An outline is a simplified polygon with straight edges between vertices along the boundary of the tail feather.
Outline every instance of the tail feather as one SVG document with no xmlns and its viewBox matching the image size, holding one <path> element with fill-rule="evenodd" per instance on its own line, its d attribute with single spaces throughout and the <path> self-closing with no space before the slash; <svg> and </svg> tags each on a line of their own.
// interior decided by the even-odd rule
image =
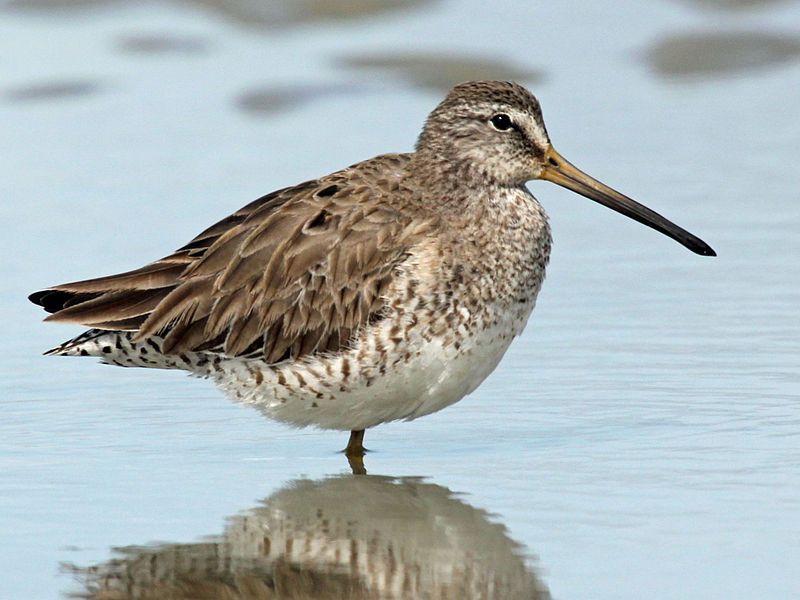
<svg viewBox="0 0 800 600">
<path fill-rule="evenodd" d="M 110 332 L 100 329 L 90 329 L 67 341 L 42 353 L 47 356 L 88 356 L 89 352 L 81 347 L 84 343 L 91 342 L 104 335 L 106 335 Z"/>
<path fill-rule="evenodd" d="M 204 353 L 187 353 L 176 355 L 165 355 L 162 351 L 163 338 L 154 336 L 139 342 L 132 341 L 133 331 L 111 331 L 94 328 L 88 330 L 43 354 L 53 356 L 92 356 L 100 358 L 102 363 L 126 367 L 138 367 L 187 370 L 202 375 L 208 375 L 204 366 L 210 362 Z"/>
</svg>

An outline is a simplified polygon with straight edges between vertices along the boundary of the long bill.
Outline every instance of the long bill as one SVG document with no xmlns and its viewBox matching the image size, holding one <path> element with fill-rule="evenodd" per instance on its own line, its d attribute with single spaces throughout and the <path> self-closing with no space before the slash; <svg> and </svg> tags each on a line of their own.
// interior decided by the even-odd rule
<svg viewBox="0 0 800 600">
<path fill-rule="evenodd" d="M 582 195 L 666 235 L 677 241 L 693 252 L 705 256 L 716 256 L 715 251 L 705 242 L 657 213 L 584 173 L 566 160 L 550 147 L 545 154 L 545 164 L 539 178 L 548 180 Z"/>
</svg>

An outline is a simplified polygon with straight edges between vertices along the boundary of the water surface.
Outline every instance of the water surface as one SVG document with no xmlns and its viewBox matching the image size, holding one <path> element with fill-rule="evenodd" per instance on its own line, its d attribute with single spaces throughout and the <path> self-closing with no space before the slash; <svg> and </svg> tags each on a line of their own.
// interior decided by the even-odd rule
<svg viewBox="0 0 800 600">
<path fill-rule="evenodd" d="M 799 122 L 800 65 L 795 47 L 800 19 L 792 2 L 652 2 L 509 4 L 502 10 L 477 2 L 336 3 L 340 13 L 321 15 L 313 3 L 275 3 L 272 16 L 254 12 L 251 2 L 58 2 L 0 3 L 0 94 L 2 294 L 2 415 L 0 422 L 0 560 L 5 567 L 0 598 L 56 598 L 65 592 L 94 593 L 76 574 L 136 574 L 138 561 L 154 559 L 167 579 L 147 583 L 168 586 L 184 575 L 178 558 L 217 550 L 240 524 L 256 517 L 268 539 L 283 540 L 259 566 L 262 586 L 277 574 L 332 572 L 331 586 L 369 580 L 356 568 L 288 560 L 276 500 L 306 489 L 310 505 L 336 517 L 345 501 L 325 501 L 326 485 L 351 493 L 360 485 L 339 453 L 347 435 L 287 428 L 224 400 L 210 384 L 175 373 L 114 369 L 86 360 L 54 359 L 39 355 L 79 330 L 40 323 L 41 312 L 24 297 L 44 285 L 133 268 L 175 250 L 206 226 L 268 191 L 317 176 L 381 152 L 409 150 L 425 117 L 455 77 L 513 77 L 536 91 L 555 147 L 582 169 L 648 205 L 708 241 L 720 254 L 715 260 L 695 256 L 665 237 L 543 181 L 530 186 L 550 213 L 555 243 L 547 280 L 529 326 L 491 377 L 469 399 L 419 421 L 382 426 L 366 433 L 368 481 L 420 497 L 408 510 L 370 513 L 357 492 L 347 504 L 380 539 L 362 559 L 395 549 L 397 565 L 447 565 L 424 580 L 435 586 L 460 565 L 479 577 L 507 577 L 556 598 L 799 598 L 800 512 L 800 283 Z M 349 538 L 316 529 L 313 512 L 298 530 L 334 546 Z M 504 553 L 506 572 L 477 550 L 484 544 Z M 386 561 L 372 575 L 388 582 Z"/>
</svg>

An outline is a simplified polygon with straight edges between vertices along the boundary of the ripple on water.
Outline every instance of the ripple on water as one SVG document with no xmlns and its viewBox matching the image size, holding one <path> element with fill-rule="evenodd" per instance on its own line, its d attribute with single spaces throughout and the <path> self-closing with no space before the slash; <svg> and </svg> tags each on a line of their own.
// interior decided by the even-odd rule
<svg viewBox="0 0 800 600">
<path fill-rule="evenodd" d="M 777 3 L 785 2 L 788 0 L 681 0 L 682 3 L 693 5 L 704 10 L 727 11 L 734 11 L 743 10 L 764 8 Z"/>
<path fill-rule="evenodd" d="M 196 36 L 180 35 L 164 33 L 141 33 L 120 37 L 116 43 L 119 50 L 125 53 L 149 55 L 176 54 L 194 55 L 203 53 L 208 49 L 210 44 L 208 40 Z"/>
<path fill-rule="evenodd" d="M 102 86 L 98 81 L 85 79 L 64 79 L 35 82 L 7 89 L 4 94 L 5 99 L 12 102 L 23 102 L 44 101 L 85 97 L 99 92 Z"/>
<path fill-rule="evenodd" d="M 446 92 L 455 84 L 472 80 L 511 80 L 529 84 L 541 81 L 545 75 L 540 71 L 519 66 L 503 59 L 480 56 L 472 54 L 414 52 L 414 53 L 352 55 L 339 58 L 336 65 L 347 69 L 363 71 L 386 76 L 407 84 L 439 92 Z"/>
<path fill-rule="evenodd" d="M 656 42 L 645 51 L 644 58 L 656 74 L 669 78 L 714 75 L 724 75 L 759 70 L 795 61 L 800 57 L 800 36 L 741 31 L 739 32 L 697 32 L 669 35 Z"/>
<path fill-rule="evenodd" d="M 328 21 L 349 21 L 412 9 L 434 3 L 434 0 L 234 0 L 184 0 L 238 25 L 250 28 L 275 29 Z M 1 7 L 20 12 L 37 12 L 46 11 L 51 14 L 71 12 L 75 10 L 106 7 L 110 5 L 141 4 L 136 0 L 10 0 Z"/>
<path fill-rule="evenodd" d="M 255 87 L 244 91 L 238 95 L 235 101 L 237 107 L 247 113 L 268 115 L 292 109 L 327 97 L 345 95 L 358 92 L 363 87 L 353 84 L 323 84 L 271 85 L 267 84 L 261 87 Z"/>
</svg>

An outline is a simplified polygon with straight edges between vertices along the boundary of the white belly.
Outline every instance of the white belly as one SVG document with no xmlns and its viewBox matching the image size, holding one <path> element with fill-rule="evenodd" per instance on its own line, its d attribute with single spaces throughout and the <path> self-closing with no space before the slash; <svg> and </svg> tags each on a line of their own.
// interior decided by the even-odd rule
<svg viewBox="0 0 800 600">
<path fill-rule="evenodd" d="M 387 294 L 388 315 L 362 332 L 352 348 L 334 356 L 315 356 L 270 366 L 262 361 L 228 358 L 219 363 L 222 372 L 208 372 L 233 399 L 257 407 L 272 418 L 298 426 L 312 425 L 329 429 L 358 430 L 399 419 L 413 419 L 445 408 L 474 390 L 495 369 L 514 337 L 522 331 L 535 304 L 549 254 L 550 236 L 545 216 L 537 202 L 521 188 L 498 196 L 490 227 L 490 234 L 483 228 L 459 228 L 456 237 L 418 245 L 400 269 Z"/>
<path fill-rule="evenodd" d="M 410 420 L 439 410 L 456 402 L 474 390 L 496 367 L 513 339 L 523 328 L 530 313 L 530 307 L 522 308 L 494 325 L 481 330 L 479 334 L 462 339 L 458 350 L 451 336 L 437 336 L 428 341 L 413 339 L 385 361 L 373 362 L 364 358 L 345 380 L 341 379 L 344 360 L 355 366 L 359 347 L 338 357 L 308 360 L 301 365 L 271 366 L 229 358 L 221 364 L 224 374 L 216 376 L 217 383 L 232 399 L 258 408 L 271 418 L 301 427 L 311 425 L 326 429 L 357 430 L 400 419 Z M 411 358 L 399 359 L 411 351 Z M 381 364 L 387 365 L 382 373 Z"/>
</svg>

